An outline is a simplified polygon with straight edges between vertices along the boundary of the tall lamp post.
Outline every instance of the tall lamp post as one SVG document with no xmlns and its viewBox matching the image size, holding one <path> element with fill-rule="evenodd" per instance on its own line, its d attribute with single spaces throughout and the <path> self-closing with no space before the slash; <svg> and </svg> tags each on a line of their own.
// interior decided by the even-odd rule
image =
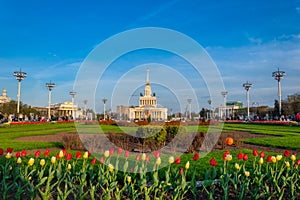
<svg viewBox="0 0 300 200">
<path fill-rule="evenodd" d="M 72 99 L 72 115 L 74 121 L 75 119 L 75 113 L 74 104 L 74 100 L 76 93 L 77 92 L 72 91 L 68 93 L 71 95 Z"/>
<path fill-rule="evenodd" d="M 281 87 L 280 82 L 283 77 L 284 75 L 285 77 L 285 73 L 284 71 L 280 71 L 278 67 L 278 70 L 272 73 L 272 77 L 276 78 L 274 79 L 278 81 L 278 90 L 279 106 L 279 118 L 281 114 Z"/>
<path fill-rule="evenodd" d="M 51 113 L 51 107 L 50 109 L 51 103 L 51 97 L 52 89 L 54 88 L 55 84 L 50 81 L 49 83 L 46 83 L 46 87 L 47 87 L 49 91 L 48 96 L 48 118 L 49 122 L 51 119 L 51 115 L 50 111 Z"/>
<path fill-rule="evenodd" d="M 250 115 L 249 112 L 250 114 L 249 110 L 250 102 L 249 91 L 252 86 L 252 83 L 251 83 L 247 81 L 247 82 L 243 84 L 244 89 L 245 87 L 247 98 L 247 119 L 249 120 L 250 119 L 249 116 Z"/>
<path fill-rule="evenodd" d="M 85 100 L 83 101 L 84 103 L 84 107 L 85 117 L 87 121 L 87 107 L 86 109 L 87 103 L 89 101 Z"/>
<path fill-rule="evenodd" d="M 103 115 L 105 121 L 106 117 L 106 113 L 105 115 L 106 111 L 106 105 L 107 99 L 104 97 L 102 100 L 104 104 L 104 109 L 103 113 L 104 117 Z"/>
<path fill-rule="evenodd" d="M 27 75 L 27 73 L 21 71 L 21 69 L 20 67 L 20 71 L 15 71 L 13 75 L 15 76 L 18 81 L 18 92 L 17 99 L 18 97 L 17 108 L 17 113 L 21 112 L 20 111 L 20 104 L 21 90 L 20 92 L 21 88 L 21 82 Z"/>
<path fill-rule="evenodd" d="M 212 101 L 210 100 L 208 100 L 208 103 L 210 107 L 209 116 L 210 121 L 212 118 L 212 105 L 211 107 Z"/>
<path fill-rule="evenodd" d="M 188 98 L 190 99 L 187 99 L 189 106 L 189 118 L 191 121 L 191 107 L 192 99 Z"/>
<path fill-rule="evenodd" d="M 224 113 L 224 118 L 225 120 L 227 115 L 226 114 L 226 97 L 228 94 L 228 92 L 226 91 L 222 91 L 221 94 L 223 96 L 224 100 L 223 104 L 224 108 L 225 113 L 224 111 L 225 115 Z"/>
</svg>

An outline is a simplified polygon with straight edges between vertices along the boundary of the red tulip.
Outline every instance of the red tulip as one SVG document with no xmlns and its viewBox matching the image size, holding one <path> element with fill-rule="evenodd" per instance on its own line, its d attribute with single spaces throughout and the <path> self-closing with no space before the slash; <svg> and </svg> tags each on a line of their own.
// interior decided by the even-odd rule
<svg viewBox="0 0 300 200">
<path fill-rule="evenodd" d="M 290 155 L 290 151 L 289 150 L 285 150 L 284 152 L 284 156 L 287 157 L 291 156 Z"/>
<path fill-rule="evenodd" d="M 263 158 L 265 157 L 265 154 L 263 150 L 260 154 L 260 157 Z"/>
<path fill-rule="evenodd" d="M 19 152 L 16 153 L 16 158 L 19 158 L 21 155 L 21 153 Z"/>
<path fill-rule="evenodd" d="M 78 151 L 76 154 L 76 159 L 79 159 L 81 156 L 81 152 Z"/>
<path fill-rule="evenodd" d="M 0 148 L 0 155 L 3 155 L 3 150 L 4 149 Z"/>
<path fill-rule="evenodd" d="M 67 151 L 68 150 L 64 149 L 61 151 L 63 152 L 63 156 L 65 156 Z"/>
<path fill-rule="evenodd" d="M 214 158 L 213 156 L 210 161 L 210 165 L 214 167 L 217 165 L 215 164 L 217 164 L 215 159 Z"/>
<path fill-rule="evenodd" d="M 101 164 L 103 164 L 105 159 L 103 158 L 105 157 L 101 157 L 99 161 L 100 161 Z"/>
<path fill-rule="evenodd" d="M 121 155 L 123 150 L 121 149 L 123 148 L 118 148 L 117 154 L 120 155 Z"/>
<path fill-rule="evenodd" d="M 139 161 L 140 159 L 140 154 L 137 154 L 136 157 L 136 161 Z"/>
<path fill-rule="evenodd" d="M 95 165 L 97 160 L 95 159 L 97 158 L 93 158 L 92 162 L 91 160 L 92 165 Z"/>
<path fill-rule="evenodd" d="M 158 159 L 160 156 L 160 152 L 155 152 L 153 153 L 156 159 Z"/>
<path fill-rule="evenodd" d="M 128 158 L 130 154 L 129 151 L 125 151 L 124 156 L 126 159 Z"/>
<path fill-rule="evenodd" d="M 8 147 L 7 149 L 7 153 L 12 153 L 13 149 L 13 148 Z"/>
<path fill-rule="evenodd" d="M 199 159 L 199 154 L 197 153 L 195 153 L 193 158 L 195 162 L 196 161 Z"/>
<path fill-rule="evenodd" d="M 50 154 L 50 150 L 46 149 L 44 153 L 44 154 L 47 158 Z"/>
<path fill-rule="evenodd" d="M 242 160 L 244 155 L 243 154 L 241 151 L 237 156 L 239 160 Z"/>
<path fill-rule="evenodd" d="M 71 160 L 72 156 L 71 152 L 70 154 L 69 152 L 66 157 L 67 162 L 68 161 Z"/>
<path fill-rule="evenodd" d="M 56 156 L 57 159 L 60 159 L 59 152 L 58 152 Z"/>
<path fill-rule="evenodd" d="M 249 160 L 248 159 L 248 155 L 246 154 L 244 154 L 243 159 L 245 161 Z"/>
<path fill-rule="evenodd" d="M 270 163 L 271 162 L 272 156 L 268 156 L 267 158 L 267 162 Z"/>
<path fill-rule="evenodd" d="M 184 171 L 183 168 L 180 168 L 180 174 L 183 174 Z"/>
<path fill-rule="evenodd" d="M 92 156 L 91 155 L 91 152 L 90 151 L 86 151 L 88 152 L 88 157 Z"/>
<path fill-rule="evenodd" d="M 146 162 L 148 163 L 150 159 L 150 157 L 147 153 L 146 158 Z"/>
<path fill-rule="evenodd" d="M 37 150 L 35 153 L 35 157 L 38 158 L 40 157 L 40 150 Z"/>
<path fill-rule="evenodd" d="M 256 158 L 258 155 L 258 151 L 257 150 L 253 150 L 253 154 Z"/>
<path fill-rule="evenodd" d="M 180 164 L 180 157 L 176 157 L 175 159 L 175 163 L 178 164 Z"/>
<path fill-rule="evenodd" d="M 114 154 L 114 150 L 116 149 L 112 148 L 109 150 L 110 157 L 111 156 Z"/>
<path fill-rule="evenodd" d="M 22 157 L 26 157 L 27 153 L 26 150 L 22 150 L 21 155 Z"/>
<path fill-rule="evenodd" d="M 223 159 L 226 160 L 227 155 L 231 154 L 229 153 L 231 152 L 227 151 L 223 154 Z"/>
</svg>

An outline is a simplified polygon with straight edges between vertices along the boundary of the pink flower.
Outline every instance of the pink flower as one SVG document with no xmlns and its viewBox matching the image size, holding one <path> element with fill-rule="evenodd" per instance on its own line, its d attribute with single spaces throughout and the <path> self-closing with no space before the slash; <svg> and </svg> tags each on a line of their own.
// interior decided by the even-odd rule
<svg viewBox="0 0 300 200">
<path fill-rule="evenodd" d="M 114 154 L 114 150 L 116 149 L 112 148 L 109 150 L 110 157 L 111 156 Z"/>
<path fill-rule="evenodd" d="M 183 168 L 180 168 L 180 174 L 183 174 L 184 171 Z"/>
<path fill-rule="evenodd" d="M 121 149 L 123 148 L 118 148 L 117 154 L 120 155 L 121 155 L 123 150 Z"/>
<path fill-rule="evenodd" d="M 136 161 L 139 161 L 140 159 L 140 154 L 137 154 L 136 157 Z"/>
<path fill-rule="evenodd" d="M 101 164 L 103 164 L 105 159 L 103 158 L 105 157 L 101 157 L 99 161 L 100 161 Z"/>
<path fill-rule="evenodd" d="M 244 154 L 243 159 L 245 161 L 249 160 L 248 159 L 248 155 L 246 154 Z"/>
<path fill-rule="evenodd" d="M 150 159 L 150 157 L 147 153 L 146 158 L 146 162 L 148 163 Z"/>
<path fill-rule="evenodd" d="M 265 156 L 265 154 L 263 150 L 260 154 L 260 158 L 264 158 Z"/>
<path fill-rule="evenodd" d="M 158 151 L 154 152 L 153 153 L 156 159 L 158 159 L 160 156 L 160 152 L 156 152 Z"/>
<path fill-rule="evenodd" d="M 124 157 L 127 159 L 128 158 L 130 153 L 128 153 L 130 152 L 126 150 L 124 154 Z"/>
</svg>

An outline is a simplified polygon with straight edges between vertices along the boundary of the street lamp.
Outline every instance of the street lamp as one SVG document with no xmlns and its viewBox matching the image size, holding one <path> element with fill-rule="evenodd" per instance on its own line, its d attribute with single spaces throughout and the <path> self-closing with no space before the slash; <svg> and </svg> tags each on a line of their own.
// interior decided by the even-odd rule
<svg viewBox="0 0 300 200">
<path fill-rule="evenodd" d="M 228 93 L 227 91 L 222 91 L 221 94 L 223 96 L 224 100 L 223 104 L 224 106 L 224 112 L 225 110 L 224 114 L 225 112 L 224 118 L 226 119 L 227 114 L 226 113 L 226 97 Z"/>
<path fill-rule="evenodd" d="M 209 116 L 210 121 L 212 117 L 212 105 L 211 107 L 212 101 L 210 100 L 208 100 L 208 103 L 210 107 Z"/>
<path fill-rule="evenodd" d="M 280 82 L 283 77 L 284 75 L 285 77 L 285 73 L 284 71 L 280 71 L 278 67 L 278 70 L 272 73 L 272 77 L 276 78 L 274 79 L 278 81 L 278 90 L 279 106 L 279 118 L 281 114 L 281 87 Z"/>
<path fill-rule="evenodd" d="M 51 118 L 51 112 L 50 114 L 51 110 L 50 108 L 51 104 L 51 97 L 52 89 L 54 88 L 55 84 L 51 82 L 51 79 L 49 83 L 46 83 L 46 87 L 47 87 L 49 91 L 48 96 L 48 119 L 50 122 Z"/>
<path fill-rule="evenodd" d="M 75 113 L 74 104 L 74 100 L 76 93 L 77 92 L 72 91 L 68 93 L 71 95 L 72 99 L 72 115 L 74 121 L 75 119 Z"/>
<path fill-rule="evenodd" d="M 13 75 L 15 76 L 18 81 L 18 92 L 17 99 L 18 97 L 17 107 L 17 113 L 21 112 L 20 111 L 20 104 L 21 90 L 20 92 L 21 86 L 21 82 L 27 75 L 27 73 L 21 71 L 21 69 L 20 67 L 20 71 L 15 71 Z"/>
<path fill-rule="evenodd" d="M 248 121 L 250 119 L 249 116 L 249 108 L 250 104 L 249 91 L 252 86 L 252 83 L 251 83 L 247 81 L 247 82 L 243 84 L 244 89 L 245 87 L 247 98 L 247 115 Z"/>
<path fill-rule="evenodd" d="M 103 112 L 104 114 L 103 113 L 104 117 L 103 115 L 105 121 L 106 118 L 105 116 L 106 110 L 106 105 L 107 99 L 104 97 L 102 100 L 104 104 L 104 110 Z"/>
<path fill-rule="evenodd" d="M 89 101 L 85 100 L 83 101 L 84 103 L 84 105 L 85 117 L 87 121 L 87 108 L 86 110 L 87 102 Z"/>
<path fill-rule="evenodd" d="M 187 100 L 189 104 L 189 118 L 191 121 L 191 105 L 192 99 L 187 99 Z"/>
</svg>

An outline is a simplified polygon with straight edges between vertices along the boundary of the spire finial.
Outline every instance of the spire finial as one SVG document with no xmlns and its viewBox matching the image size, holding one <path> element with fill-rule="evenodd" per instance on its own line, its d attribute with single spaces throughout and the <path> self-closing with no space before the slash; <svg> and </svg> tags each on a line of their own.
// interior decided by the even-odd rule
<svg viewBox="0 0 300 200">
<path fill-rule="evenodd" d="M 150 83 L 150 69 L 148 67 L 147 69 L 146 72 L 147 70 L 146 83 Z"/>
</svg>

